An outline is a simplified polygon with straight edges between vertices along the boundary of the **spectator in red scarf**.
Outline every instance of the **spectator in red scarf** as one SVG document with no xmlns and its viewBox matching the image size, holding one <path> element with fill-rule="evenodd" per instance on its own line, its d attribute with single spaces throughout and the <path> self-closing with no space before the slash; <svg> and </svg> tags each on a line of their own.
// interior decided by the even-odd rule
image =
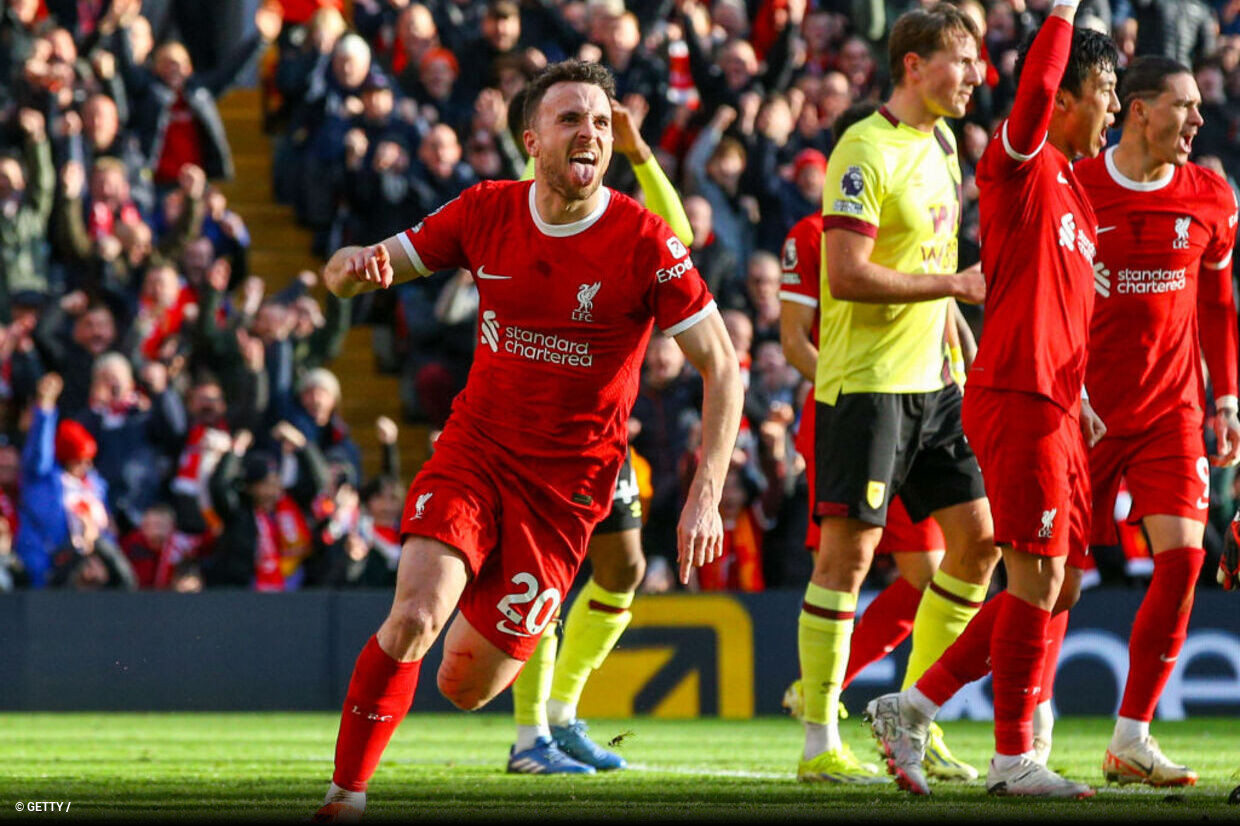
<svg viewBox="0 0 1240 826">
<path fill-rule="evenodd" d="M 188 316 L 190 321 L 196 318 L 197 308 L 192 292 L 183 285 L 175 268 L 169 263 L 160 263 L 147 270 L 139 297 L 137 314 L 130 329 L 129 339 L 134 342 L 134 348 L 145 361 L 162 360 L 169 362 L 179 348 L 181 333 Z"/>
<path fill-rule="evenodd" d="M 208 72 L 195 73 L 187 47 L 176 41 L 165 42 L 155 50 L 153 73 L 136 63 L 129 44 L 123 35 L 115 38 L 122 75 L 133 102 L 132 124 L 153 173 L 156 186 L 175 185 L 180 168 L 188 163 L 203 167 L 211 179 L 231 179 L 234 173 L 231 150 L 215 99 L 257 60 L 265 46 L 275 40 L 283 26 L 279 3 L 267 3 L 257 10 L 254 20 L 257 31 L 240 42 L 233 54 L 221 61 L 219 67 Z"/>
<path fill-rule="evenodd" d="M 235 586 L 260 591 L 292 591 L 301 585 L 301 563 L 310 551 L 311 535 L 303 508 L 288 495 L 281 480 L 280 461 L 274 454 L 259 449 L 247 454 L 253 439 L 249 431 L 241 431 L 232 442 L 232 448 L 222 456 L 210 479 L 209 488 L 214 510 L 220 520 L 221 527 L 212 552 L 203 562 L 203 577 L 207 586 Z M 327 483 L 326 468 L 320 453 L 302 438 L 299 443 L 296 429 L 286 425 L 278 430 L 281 441 L 293 444 L 297 460 L 317 490 Z"/>
<path fill-rule="evenodd" d="M 34 416 L 21 461 L 21 487 L 20 520 L 16 546 L 34 587 L 69 585 L 76 587 L 132 587 L 132 571 L 114 539 L 107 503 L 107 484 L 92 467 L 98 444 L 84 426 L 71 420 L 59 421 L 57 403 L 64 385 L 59 375 L 50 372 L 39 381 Z"/>
<path fill-rule="evenodd" d="M 121 353 L 109 352 L 95 360 L 87 409 L 67 411 L 97 440 L 95 466 L 107 485 L 109 510 L 114 514 L 121 532 L 126 532 L 140 522 L 143 513 L 160 498 L 166 474 L 172 465 L 176 441 L 174 422 L 182 408 L 175 391 L 169 389 L 166 367 L 160 362 L 150 362 L 143 370 L 144 388 L 138 389 L 130 362 Z"/>
</svg>

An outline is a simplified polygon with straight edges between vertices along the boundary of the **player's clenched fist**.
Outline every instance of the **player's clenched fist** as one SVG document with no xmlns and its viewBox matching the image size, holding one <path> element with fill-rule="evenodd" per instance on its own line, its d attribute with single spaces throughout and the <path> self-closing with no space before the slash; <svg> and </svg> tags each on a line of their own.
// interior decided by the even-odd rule
<svg viewBox="0 0 1240 826">
<path fill-rule="evenodd" d="M 970 304 L 983 304 L 986 294 L 986 282 L 979 262 L 956 274 L 956 287 L 953 293 L 953 297 Z"/>
<path fill-rule="evenodd" d="M 383 243 L 362 247 L 345 247 L 333 254 L 323 272 L 324 283 L 331 292 L 340 297 L 348 297 L 364 291 L 390 287 L 398 278 L 389 250 Z"/>
<path fill-rule="evenodd" d="M 711 505 L 692 496 L 683 510 L 677 531 L 679 577 L 682 584 L 688 584 L 690 571 L 695 567 L 699 568 L 716 560 L 721 556 L 723 544 L 723 529 L 717 503 Z"/>
<path fill-rule="evenodd" d="M 386 247 L 381 244 L 365 247 L 352 255 L 349 264 L 349 275 L 355 280 L 366 283 L 373 283 L 385 288 L 391 285 L 393 272 Z"/>
</svg>

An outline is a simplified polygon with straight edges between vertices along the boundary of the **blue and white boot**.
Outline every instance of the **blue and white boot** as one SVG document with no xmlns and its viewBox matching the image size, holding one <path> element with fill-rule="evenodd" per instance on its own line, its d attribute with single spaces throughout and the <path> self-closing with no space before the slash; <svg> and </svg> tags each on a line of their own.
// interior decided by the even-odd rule
<svg viewBox="0 0 1240 826">
<path fill-rule="evenodd" d="M 576 720 L 567 726 L 551 726 L 552 737 L 559 749 L 571 758 L 601 771 L 607 771 L 627 768 L 627 762 L 622 756 L 601 747 L 592 741 L 587 734 L 588 727 L 582 720 Z"/>
<path fill-rule="evenodd" d="M 561 750 L 553 740 L 540 736 L 532 747 L 517 753 L 515 745 L 511 750 L 507 768 L 508 773 L 539 774 L 595 774 L 594 767 L 578 761 Z"/>
</svg>

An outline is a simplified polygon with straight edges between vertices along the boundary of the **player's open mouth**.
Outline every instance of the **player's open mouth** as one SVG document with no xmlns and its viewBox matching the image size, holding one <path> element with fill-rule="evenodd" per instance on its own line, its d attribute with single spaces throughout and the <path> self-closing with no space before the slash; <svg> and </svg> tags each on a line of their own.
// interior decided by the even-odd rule
<svg viewBox="0 0 1240 826">
<path fill-rule="evenodd" d="M 573 153 L 570 157 L 570 167 L 574 182 L 580 186 L 585 186 L 593 181 L 597 160 L 597 156 L 592 152 L 581 151 Z"/>
<path fill-rule="evenodd" d="M 1177 143 L 1177 148 L 1185 154 L 1191 154 L 1192 148 L 1192 143 L 1196 133 L 1182 134 Z"/>
</svg>

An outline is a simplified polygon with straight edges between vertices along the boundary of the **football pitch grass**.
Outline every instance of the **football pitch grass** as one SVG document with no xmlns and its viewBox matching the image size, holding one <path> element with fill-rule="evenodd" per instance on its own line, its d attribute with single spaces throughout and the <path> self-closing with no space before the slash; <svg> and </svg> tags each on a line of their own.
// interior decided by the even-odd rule
<svg viewBox="0 0 1240 826">
<path fill-rule="evenodd" d="M 1179 723 L 1155 722 L 1154 730 L 1166 753 L 1193 766 L 1202 777 L 1197 787 L 1177 790 L 1102 785 L 1099 769 L 1112 721 L 1098 718 L 1064 718 L 1057 725 L 1051 766 L 1100 788 L 1092 800 L 1059 802 L 988 798 L 982 784 L 935 784 L 931 799 L 914 799 L 891 786 L 855 788 L 797 783 L 794 772 L 801 744 L 801 727 L 789 718 L 768 717 L 745 721 L 636 719 L 591 721 L 591 733 L 601 744 L 622 736 L 618 749 L 629 761 L 630 770 L 584 777 L 507 775 L 504 765 L 513 734 L 512 718 L 501 714 L 412 715 L 402 724 L 370 786 L 367 821 L 635 820 L 783 821 L 792 819 L 824 821 L 1095 820 L 1240 820 L 1240 805 L 1227 804 L 1228 793 L 1240 782 L 1240 719 L 1208 718 Z M 338 715 L 322 713 L 5 714 L 0 714 L 0 820 L 306 821 L 323 797 L 330 774 Z M 944 725 L 954 752 L 983 771 L 993 742 L 989 723 L 957 722 Z M 864 760 L 877 755 L 864 725 L 856 715 L 842 723 L 845 739 Z M 71 804 L 68 812 L 24 810 L 43 800 Z"/>
</svg>

